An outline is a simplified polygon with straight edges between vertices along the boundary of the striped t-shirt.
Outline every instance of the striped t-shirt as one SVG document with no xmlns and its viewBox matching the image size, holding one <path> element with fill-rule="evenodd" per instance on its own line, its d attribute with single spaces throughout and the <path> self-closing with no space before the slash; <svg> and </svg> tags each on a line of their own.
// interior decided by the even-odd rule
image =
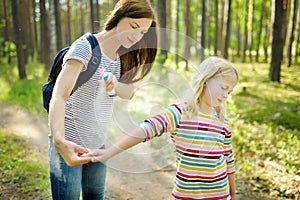
<svg viewBox="0 0 300 200">
<path fill-rule="evenodd" d="M 69 98 L 66 103 L 66 112 L 64 125 L 65 129 L 65 138 L 87 148 L 98 148 L 104 145 L 108 126 L 111 118 L 112 112 L 113 97 L 109 97 L 104 87 L 99 86 L 98 81 L 101 77 L 100 71 L 103 67 L 108 72 L 113 73 L 118 80 L 120 76 L 121 63 L 119 58 L 115 61 L 107 57 L 102 51 L 101 63 L 96 71 L 88 81 L 77 89 L 74 92 Z M 64 58 L 64 63 L 69 59 L 75 59 L 83 63 L 84 65 L 83 71 L 87 69 L 89 60 L 92 56 L 92 50 L 89 42 L 84 35 L 73 43 Z"/>
<path fill-rule="evenodd" d="M 144 130 L 147 140 L 161 135 L 169 131 L 176 151 L 177 170 L 174 182 L 174 187 L 171 195 L 176 199 L 204 199 L 208 200 L 217 199 L 226 199 L 230 197 L 228 175 L 235 172 L 233 151 L 231 145 L 231 133 L 227 122 L 222 121 L 216 116 L 206 115 L 201 113 L 189 119 L 180 104 L 174 104 L 166 109 L 161 113 L 147 120 L 139 126 Z"/>
</svg>

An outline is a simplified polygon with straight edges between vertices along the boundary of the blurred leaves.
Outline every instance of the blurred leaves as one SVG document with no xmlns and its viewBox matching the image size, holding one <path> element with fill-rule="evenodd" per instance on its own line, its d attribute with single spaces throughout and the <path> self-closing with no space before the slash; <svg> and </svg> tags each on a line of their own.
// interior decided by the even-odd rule
<svg viewBox="0 0 300 200">
<path fill-rule="evenodd" d="M 266 81 L 268 66 L 264 64 L 245 65 L 241 64 L 238 68 L 241 80 L 233 98 L 235 106 L 233 112 L 239 113 L 240 117 L 233 123 L 233 145 L 235 152 L 237 171 L 237 175 L 247 181 L 251 182 L 254 191 L 264 191 L 268 192 L 270 196 L 284 197 L 294 199 L 300 192 L 300 147 L 300 134 L 299 124 L 300 120 L 299 110 L 300 98 L 300 68 L 282 69 L 283 78 L 282 83 L 271 83 Z M 252 68 L 260 70 L 251 70 Z M 230 111 L 233 108 L 229 107 Z"/>
</svg>

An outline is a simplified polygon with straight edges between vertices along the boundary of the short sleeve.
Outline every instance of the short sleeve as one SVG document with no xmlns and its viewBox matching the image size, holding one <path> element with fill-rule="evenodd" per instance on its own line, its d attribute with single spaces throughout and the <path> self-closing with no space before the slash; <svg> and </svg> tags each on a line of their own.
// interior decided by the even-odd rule
<svg viewBox="0 0 300 200">
<path fill-rule="evenodd" d="M 83 71 L 85 71 L 87 69 L 88 63 L 92 55 L 92 51 L 91 46 L 89 42 L 86 38 L 85 36 L 82 36 L 75 41 L 74 41 L 70 47 L 70 48 L 64 57 L 63 62 L 63 66 L 68 59 L 74 59 L 80 61 L 84 66 Z"/>
</svg>

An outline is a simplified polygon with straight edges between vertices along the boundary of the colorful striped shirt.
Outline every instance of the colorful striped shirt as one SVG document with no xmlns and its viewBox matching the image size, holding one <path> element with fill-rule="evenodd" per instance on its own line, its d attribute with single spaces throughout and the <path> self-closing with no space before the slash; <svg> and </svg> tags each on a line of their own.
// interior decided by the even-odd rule
<svg viewBox="0 0 300 200">
<path fill-rule="evenodd" d="M 175 148 L 176 152 L 177 171 L 174 181 L 174 187 L 171 195 L 176 199 L 182 199 L 186 200 L 193 199 L 204 199 L 208 200 L 217 199 L 225 199 L 230 197 L 228 175 L 235 173 L 234 161 L 234 157 L 231 144 L 231 133 L 228 122 L 224 122 L 217 117 L 200 113 L 196 116 L 188 118 L 183 108 L 180 104 L 175 104 L 165 109 L 163 113 L 157 115 L 145 121 L 139 126 L 144 130 L 146 137 L 146 141 L 165 133 L 169 132 Z"/>
</svg>

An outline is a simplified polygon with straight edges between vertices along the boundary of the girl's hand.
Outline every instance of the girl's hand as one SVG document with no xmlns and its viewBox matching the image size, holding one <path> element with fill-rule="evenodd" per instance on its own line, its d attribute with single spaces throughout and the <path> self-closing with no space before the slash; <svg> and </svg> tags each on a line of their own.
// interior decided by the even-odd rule
<svg viewBox="0 0 300 200">
<path fill-rule="evenodd" d="M 231 195 L 231 200 L 237 200 L 235 193 L 234 195 Z"/>
<path fill-rule="evenodd" d="M 81 157 L 86 157 L 91 158 L 91 162 L 105 162 L 110 158 L 109 153 L 107 149 L 93 149 L 88 152 L 88 153 L 81 155 Z"/>
</svg>

